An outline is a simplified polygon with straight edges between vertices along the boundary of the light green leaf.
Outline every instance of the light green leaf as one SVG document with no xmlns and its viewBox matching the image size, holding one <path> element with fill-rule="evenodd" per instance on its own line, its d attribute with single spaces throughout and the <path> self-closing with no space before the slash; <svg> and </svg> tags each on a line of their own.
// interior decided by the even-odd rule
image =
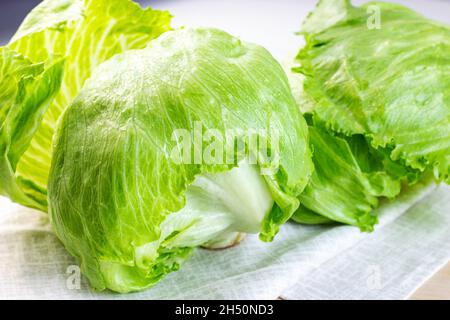
<svg viewBox="0 0 450 320">
<path fill-rule="evenodd" d="M 405 171 L 404 167 L 393 162 L 382 152 L 373 149 L 360 134 L 349 137 L 339 137 L 318 126 L 310 126 L 310 134 L 315 170 L 309 183 L 305 190 L 299 197 L 302 204 L 293 217 L 295 221 L 309 224 L 326 223 L 334 221 L 357 226 L 364 231 L 371 231 L 378 218 L 372 215 L 372 209 L 378 205 L 378 197 L 394 198 L 400 191 L 401 181 L 406 179 L 409 173 Z"/>
<path fill-rule="evenodd" d="M 46 191 L 41 191 L 38 187 L 16 175 L 16 169 L 17 165 L 30 142 L 44 115 L 60 87 L 63 73 L 64 59 L 54 59 L 43 63 L 33 63 L 19 54 L 6 47 L 0 47 L 0 54 L 0 173 L 0 194 L 7 194 L 14 201 L 36 208 L 44 208 L 46 201 L 40 195 Z M 37 159 L 40 154 L 36 154 Z"/>
</svg>

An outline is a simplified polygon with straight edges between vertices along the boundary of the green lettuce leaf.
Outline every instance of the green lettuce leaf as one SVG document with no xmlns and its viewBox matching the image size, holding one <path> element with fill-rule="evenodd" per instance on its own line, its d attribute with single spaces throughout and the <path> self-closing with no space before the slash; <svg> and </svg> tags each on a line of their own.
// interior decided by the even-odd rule
<svg viewBox="0 0 450 320">
<path fill-rule="evenodd" d="M 450 30 L 448 26 L 430 20 L 400 5 L 374 2 L 353 8 L 348 0 L 321 0 L 313 13 L 309 15 L 302 28 L 307 43 L 296 58 L 300 66 L 294 69 L 305 76 L 303 89 L 309 97 L 314 117 L 332 131 L 349 135 L 360 134 L 366 137 L 374 148 L 390 150 L 390 157 L 414 169 L 434 172 L 438 181 L 450 182 L 450 56 Z M 379 12 L 379 27 L 371 25 L 371 19 Z"/>
<path fill-rule="evenodd" d="M 402 182 L 415 182 L 418 178 L 417 172 L 391 160 L 387 151 L 373 149 L 362 135 L 355 135 L 348 137 L 331 132 L 318 125 L 311 125 L 309 129 L 315 170 L 309 183 L 300 197 L 301 205 L 292 218 L 297 222 L 308 224 L 328 223 L 333 221 L 357 226 L 363 231 L 372 231 L 374 226 L 377 222 L 377 217 L 373 215 L 372 210 L 379 205 L 379 197 L 393 198 L 399 194 Z"/>
<path fill-rule="evenodd" d="M 0 157 L 0 194 L 9 194 L 12 200 L 31 207 L 39 208 L 44 205 L 40 196 L 41 191 L 39 187 L 24 179 L 16 174 L 17 165 L 30 142 L 33 137 L 33 132 L 38 128 L 47 109 L 59 91 L 63 75 L 64 59 L 58 58 L 39 63 L 33 63 L 21 55 L 6 47 L 0 47 Z"/>
<path fill-rule="evenodd" d="M 116 56 L 99 66 L 62 117 L 57 135 L 49 183 L 49 202 L 52 221 L 58 236 L 73 255 L 80 261 L 82 270 L 96 289 L 108 288 L 121 292 L 140 290 L 152 285 L 168 272 L 176 270 L 192 248 L 197 246 L 222 247 L 238 242 L 242 233 L 259 233 L 262 240 L 271 241 L 282 224 L 290 218 L 299 205 L 298 197 L 308 182 L 312 169 L 307 126 L 290 91 L 288 80 L 282 68 L 263 47 L 243 42 L 217 29 L 185 29 L 165 33 L 144 49 L 131 51 Z M 251 147 L 251 137 L 256 137 L 260 144 L 257 150 Z M 190 137 L 194 140 L 187 149 L 182 142 Z M 227 139 L 229 131 L 242 133 Z M 203 135 L 203 140 L 195 140 L 198 132 Z M 189 133 L 181 139 L 179 131 Z M 229 145 L 232 152 L 228 162 Z M 205 155 L 213 155 L 212 162 Z M 258 162 L 251 161 L 256 154 Z"/>
<path fill-rule="evenodd" d="M 54 56 L 65 57 L 64 74 L 60 88 L 52 102 L 44 107 L 33 109 L 38 113 L 32 117 L 41 120 L 28 128 L 27 140 L 12 146 L 10 152 L 16 154 L 15 163 L 4 164 L 12 169 L 11 179 L 1 179 L 0 184 L 0 191 L 16 202 L 47 211 L 47 183 L 51 160 L 53 135 L 58 120 L 63 111 L 74 98 L 95 67 L 115 54 L 131 49 L 137 49 L 145 47 L 149 41 L 170 29 L 170 13 L 147 9 L 143 9 L 137 4 L 129 0 L 45 0 L 34 9 L 25 19 L 17 32 L 7 46 L 36 63 L 46 62 Z M 57 81 L 49 87 L 60 85 Z"/>
</svg>

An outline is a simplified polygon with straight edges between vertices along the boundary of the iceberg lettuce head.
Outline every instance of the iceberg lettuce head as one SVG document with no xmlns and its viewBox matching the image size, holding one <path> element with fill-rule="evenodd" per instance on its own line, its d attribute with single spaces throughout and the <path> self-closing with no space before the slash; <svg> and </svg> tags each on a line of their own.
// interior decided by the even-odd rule
<svg viewBox="0 0 450 320">
<path fill-rule="evenodd" d="M 292 70 L 300 77 L 293 77 L 293 85 L 300 94 L 300 107 L 309 112 L 312 147 L 314 151 L 315 172 L 308 187 L 300 197 L 302 205 L 293 217 L 300 222 L 313 223 L 337 221 L 360 226 L 364 230 L 370 230 L 377 219 L 369 214 L 378 203 L 377 198 L 382 197 L 394 198 L 399 192 L 402 181 L 412 183 L 423 175 L 433 174 L 438 181 L 450 182 L 450 57 L 450 27 L 430 20 L 411 10 L 399 5 L 380 2 L 372 2 L 359 7 L 352 6 L 349 0 L 321 0 L 314 11 L 305 20 L 301 31 L 306 43 L 296 57 L 297 66 Z"/>
<path fill-rule="evenodd" d="M 117 53 L 145 47 L 149 41 L 170 29 L 170 17 L 168 13 L 150 9 L 143 9 L 136 3 L 130 0 L 45 0 L 30 12 L 6 47 L 25 58 L 1 59 L 0 68 L 2 72 L 1 86 L 19 86 L 15 91 L 19 96 L 14 100 L 11 96 L 0 105 L 1 112 L 6 114 L 6 110 L 14 109 L 16 113 L 20 113 L 20 118 L 11 113 L 6 119 L 0 118 L 2 161 L 2 178 L 0 182 L 0 193 L 23 205 L 47 211 L 47 183 L 52 153 L 52 141 L 56 124 L 63 111 L 73 99 L 96 67 Z M 22 66 L 25 59 L 35 66 L 35 70 L 28 76 Z M 11 126 L 22 126 L 19 138 L 12 136 Z M 48 67 L 38 75 L 37 69 L 42 69 L 45 63 Z M 25 125 L 11 122 L 26 121 Z M 33 77 L 35 81 L 32 85 L 29 77 Z"/>
<path fill-rule="evenodd" d="M 182 29 L 165 33 L 141 50 L 132 50 L 114 57 L 98 67 L 63 116 L 56 137 L 49 184 L 49 200 L 52 223 L 59 237 L 70 252 L 80 261 L 82 270 L 96 289 L 108 288 L 120 292 L 136 291 L 151 286 L 169 272 L 177 269 L 193 248 L 202 245 L 215 248 L 228 246 L 238 241 L 244 233 L 259 233 L 262 240 L 271 241 L 280 225 L 290 218 L 299 205 L 298 197 L 305 187 L 312 171 L 307 124 L 298 110 L 283 69 L 263 47 L 243 42 L 217 29 Z"/>
</svg>

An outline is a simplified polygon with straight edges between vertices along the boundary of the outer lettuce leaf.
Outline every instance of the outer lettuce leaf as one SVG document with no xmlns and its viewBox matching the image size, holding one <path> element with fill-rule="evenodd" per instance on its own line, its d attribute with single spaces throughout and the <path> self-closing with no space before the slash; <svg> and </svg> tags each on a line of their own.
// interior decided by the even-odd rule
<svg viewBox="0 0 450 320">
<path fill-rule="evenodd" d="M 243 233 L 258 232 L 261 227 L 261 222 L 270 211 L 274 203 L 267 186 L 257 167 L 243 163 L 238 167 L 222 173 L 197 175 L 193 183 L 186 188 L 185 197 L 185 205 L 181 210 L 167 214 L 159 226 L 159 234 L 158 239 L 149 242 L 148 228 L 150 224 L 146 221 L 135 220 L 131 214 L 136 213 L 129 210 L 116 211 L 119 215 L 117 223 L 126 223 L 127 227 L 117 226 L 118 230 L 124 229 L 122 237 L 127 241 L 132 241 L 132 245 L 126 242 L 119 246 L 126 249 L 128 262 L 114 260 L 109 254 L 99 259 L 100 274 L 98 271 L 86 273 L 95 287 L 100 289 L 104 287 L 120 292 L 126 292 L 140 290 L 156 283 L 169 272 L 178 270 L 182 262 L 187 258 L 194 247 L 203 246 L 211 248 L 223 248 L 235 245 L 242 239 Z M 102 237 L 96 237 L 90 241 L 95 246 L 97 241 L 104 243 Z M 120 239 L 113 239 L 109 234 L 108 243 L 120 243 Z M 77 256 L 80 252 L 71 245 L 67 247 Z M 111 224 L 102 223 L 103 229 L 112 227 Z M 71 225 L 66 222 L 65 229 L 71 229 Z M 98 284 L 93 281 L 99 277 Z M 144 203 L 142 210 L 147 210 Z M 146 225 L 147 229 L 139 228 Z M 73 235 L 72 229 L 69 234 Z M 101 222 L 105 221 L 103 216 Z"/>
<path fill-rule="evenodd" d="M 305 75 L 304 90 L 314 102 L 313 114 L 334 131 L 348 135 L 364 134 L 374 147 L 389 149 L 392 160 L 398 160 L 415 169 L 434 171 L 438 180 L 450 182 L 450 54 L 450 27 L 431 21 L 408 9 L 398 5 L 376 2 L 353 8 L 348 0 L 322 0 L 304 23 L 303 30 L 307 44 L 296 57 L 301 66 L 294 70 Z M 379 7 L 381 15 L 381 29 L 368 29 L 367 21 L 371 13 L 367 11 L 369 5 Z"/>
<path fill-rule="evenodd" d="M 15 163 L 7 164 L 12 168 L 15 178 L 1 181 L 0 190 L 16 202 L 47 211 L 47 181 L 51 161 L 52 139 L 57 121 L 62 112 L 73 99 L 95 67 L 115 54 L 131 49 L 143 48 L 150 41 L 169 29 L 170 15 L 166 12 L 140 8 L 138 4 L 128 0 L 46 0 L 36 7 L 25 19 L 17 32 L 10 41 L 9 47 L 36 63 L 43 62 L 56 55 L 65 57 L 66 61 L 60 90 L 50 105 L 40 109 L 35 118 L 41 118 L 40 124 L 29 128 L 28 136 L 32 138 L 20 145 L 19 149 L 9 151 L 18 155 Z"/>
<path fill-rule="evenodd" d="M 350 137 L 338 136 L 317 125 L 309 127 L 311 143 L 314 152 L 313 159 L 315 170 L 309 183 L 305 190 L 300 196 L 301 205 L 292 218 L 297 222 L 309 224 L 328 223 L 334 221 L 357 226 L 363 231 L 371 231 L 378 218 L 372 214 L 373 208 L 377 207 L 379 197 L 394 198 L 400 191 L 402 181 L 409 179 L 411 183 L 417 179 L 417 172 L 393 161 L 389 159 L 387 152 L 375 150 L 366 141 L 362 135 L 355 135 Z"/>
<path fill-rule="evenodd" d="M 39 125 L 45 112 L 60 88 L 63 73 L 64 59 L 54 59 L 45 63 L 33 63 L 19 54 L 4 46 L 0 50 L 0 157 L 0 194 L 9 194 L 12 200 L 32 207 L 40 208 L 43 204 L 39 196 L 40 192 L 38 187 L 16 175 L 16 168 L 19 161 L 33 137 L 33 133 Z"/>
<path fill-rule="evenodd" d="M 142 50 L 131 51 L 114 57 L 99 67 L 64 114 L 57 136 L 49 184 L 50 211 L 55 230 L 69 251 L 80 260 L 82 269 L 96 289 L 108 288 L 122 292 L 138 290 L 151 286 L 165 274 L 177 268 L 191 247 L 203 244 L 214 247 L 217 243 L 240 237 L 235 233 L 260 231 L 260 238 L 270 242 L 281 224 L 290 218 L 299 205 L 298 196 L 307 184 L 312 170 L 306 122 L 298 111 L 285 74 L 281 67 L 266 50 L 259 46 L 242 42 L 224 32 L 213 29 L 186 29 L 165 33 Z M 170 156 L 179 146 L 173 138 L 174 129 L 184 129 L 193 132 L 198 121 L 204 130 L 215 129 L 224 137 L 227 130 L 253 129 L 259 138 L 267 141 L 270 150 L 278 150 L 279 170 L 266 171 L 270 166 L 264 161 L 250 167 L 237 163 L 176 163 Z M 279 132 L 278 147 L 272 135 L 260 134 Z M 203 154 L 210 144 L 202 143 L 200 149 Z"/>
</svg>

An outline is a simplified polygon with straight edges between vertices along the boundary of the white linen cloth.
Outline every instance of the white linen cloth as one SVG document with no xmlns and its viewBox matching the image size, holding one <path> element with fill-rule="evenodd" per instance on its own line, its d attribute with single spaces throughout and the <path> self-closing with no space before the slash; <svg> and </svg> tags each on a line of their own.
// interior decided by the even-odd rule
<svg viewBox="0 0 450 320">
<path fill-rule="evenodd" d="M 74 261 L 53 234 L 46 215 L 17 205 L 9 204 L 2 198 L 0 221 L 0 298 L 11 299 L 189 299 L 274 299 L 280 297 L 287 299 L 403 299 L 450 258 L 450 188 L 418 185 L 406 192 L 396 201 L 384 204 L 379 210 L 380 222 L 374 233 L 361 233 L 357 228 L 348 226 L 306 226 L 289 223 L 284 225 L 273 243 L 262 243 L 253 235 L 246 238 L 240 245 L 230 249 L 215 251 L 198 249 L 179 271 L 171 274 L 151 289 L 142 292 L 122 295 L 106 291 L 98 293 L 91 290 L 83 276 L 79 287 L 75 277 L 77 269 Z"/>
</svg>

